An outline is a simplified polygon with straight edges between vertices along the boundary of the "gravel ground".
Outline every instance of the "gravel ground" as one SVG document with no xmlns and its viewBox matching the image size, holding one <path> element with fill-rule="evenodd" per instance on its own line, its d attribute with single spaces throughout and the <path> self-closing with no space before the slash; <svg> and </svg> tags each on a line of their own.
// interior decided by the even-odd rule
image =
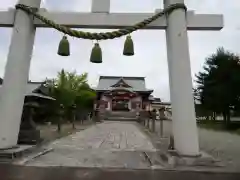
<svg viewBox="0 0 240 180">
<path fill-rule="evenodd" d="M 240 136 L 235 134 L 227 133 L 229 132 L 224 132 L 209 130 L 198 128 L 199 132 L 199 141 L 201 150 L 206 152 L 216 158 L 222 161 L 226 167 L 226 168 L 240 172 Z M 171 126 L 172 121 L 164 121 L 164 136 L 168 136 L 172 133 Z M 160 124 L 158 121 L 156 124 L 156 130 L 159 134 L 160 128 Z"/>
</svg>

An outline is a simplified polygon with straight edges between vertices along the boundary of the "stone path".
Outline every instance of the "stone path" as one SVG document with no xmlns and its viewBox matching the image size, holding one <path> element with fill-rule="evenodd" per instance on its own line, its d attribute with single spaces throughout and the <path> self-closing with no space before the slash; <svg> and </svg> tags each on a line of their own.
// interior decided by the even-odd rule
<svg viewBox="0 0 240 180">
<path fill-rule="evenodd" d="M 144 152 L 155 152 L 156 150 L 148 138 L 138 127 L 134 122 L 105 122 L 91 127 L 83 131 L 78 132 L 74 134 L 56 141 L 49 145 L 51 147 L 55 150 L 30 161 L 25 165 L 29 166 L 66 166 L 89 167 L 114 167 L 137 168 L 148 168 L 150 165 L 144 155 Z"/>
</svg>

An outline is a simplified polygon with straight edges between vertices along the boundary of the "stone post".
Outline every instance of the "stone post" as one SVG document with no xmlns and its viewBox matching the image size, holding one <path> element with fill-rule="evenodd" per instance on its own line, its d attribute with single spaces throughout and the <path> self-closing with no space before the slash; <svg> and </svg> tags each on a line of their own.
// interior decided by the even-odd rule
<svg viewBox="0 0 240 180">
<path fill-rule="evenodd" d="M 150 117 L 148 117 L 147 120 L 147 127 L 149 130 L 150 126 Z"/>
<path fill-rule="evenodd" d="M 75 125 L 76 117 L 76 107 L 77 109 L 76 104 L 73 104 L 72 107 L 72 114 L 73 112 L 72 116 L 73 114 L 72 119 L 72 128 L 75 129 L 76 129 Z"/>
<path fill-rule="evenodd" d="M 159 109 L 159 115 L 160 119 L 159 117 L 160 121 L 160 137 L 163 137 L 163 121 L 165 116 L 164 115 L 165 107 L 161 107 L 163 108 Z"/>
<path fill-rule="evenodd" d="M 152 120 L 151 118 L 152 122 L 151 127 L 152 132 L 155 132 L 155 128 L 156 116 L 156 111 L 153 110 L 151 113 L 152 115 Z"/>
<path fill-rule="evenodd" d="M 63 120 L 64 116 L 64 111 L 65 113 L 63 104 L 60 104 L 59 112 L 59 116 L 58 119 L 59 117 L 58 122 L 58 131 L 60 134 L 62 127 Z"/>
</svg>

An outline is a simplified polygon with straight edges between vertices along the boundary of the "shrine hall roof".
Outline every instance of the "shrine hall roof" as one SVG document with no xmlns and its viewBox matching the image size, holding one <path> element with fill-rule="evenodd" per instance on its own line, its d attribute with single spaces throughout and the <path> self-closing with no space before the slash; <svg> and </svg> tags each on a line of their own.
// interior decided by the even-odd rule
<svg viewBox="0 0 240 180">
<path fill-rule="evenodd" d="M 148 89 L 146 88 L 145 79 L 145 77 L 133 77 L 111 76 L 100 76 L 98 85 L 96 89 L 98 91 L 107 91 L 112 90 L 116 87 L 111 87 L 113 86 L 121 80 L 123 80 L 126 84 L 130 86 L 131 87 L 125 87 L 125 89 L 129 89 L 130 91 L 145 92 L 151 92 L 154 90 Z"/>
</svg>

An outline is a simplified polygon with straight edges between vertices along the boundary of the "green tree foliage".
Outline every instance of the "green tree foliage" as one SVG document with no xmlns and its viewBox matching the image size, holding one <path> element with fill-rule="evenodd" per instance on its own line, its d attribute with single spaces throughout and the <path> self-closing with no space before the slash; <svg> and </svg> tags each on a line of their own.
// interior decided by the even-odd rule
<svg viewBox="0 0 240 180">
<path fill-rule="evenodd" d="M 96 96 L 96 95 L 95 91 L 91 89 L 87 80 L 88 76 L 87 72 L 80 75 L 76 74 L 76 72 L 67 72 L 63 69 L 58 73 L 57 78 L 53 79 L 48 79 L 46 80 L 46 84 L 49 89 L 50 96 L 56 99 L 55 106 L 55 111 L 59 111 L 60 104 L 62 104 L 64 108 L 64 114 L 65 118 L 69 119 L 70 117 L 72 120 L 73 106 L 76 105 L 76 111 L 80 111 L 82 109 L 86 109 L 91 110 L 93 107 L 93 103 Z"/>
<path fill-rule="evenodd" d="M 218 48 L 217 52 L 206 58 L 205 65 L 204 63 L 203 71 L 199 72 L 196 76 L 197 87 L 194 91 L 195 99 L 201 102 L 202 107 L 208 111 L 212 111 L 213 113 L 217 113 L 222 114 L 226 123 L 230 122 L 230 110 L 237 110 L 239 106 L 240 98 L 240 68 L 239 57 L 233 53 L 227 51 L 222 48 Z"/>
</svg>

